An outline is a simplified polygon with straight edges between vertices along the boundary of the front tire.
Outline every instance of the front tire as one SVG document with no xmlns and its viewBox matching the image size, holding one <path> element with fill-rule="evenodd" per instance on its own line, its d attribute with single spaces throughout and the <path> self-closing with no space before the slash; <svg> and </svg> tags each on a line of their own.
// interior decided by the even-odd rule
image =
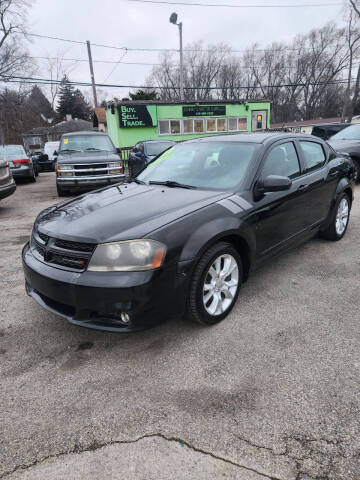
<svg viewBox="0 0 360 480">
<path fill-rule="evenodd" d="M 337 241 L 343 238 L 346 232 L 348 226 L 350 213 L 350 200 L 349 196 L 345 192 L 339 196 L 336 202 L 335 206 L 331 214 L 331 218 L 329 226 L 323 231 L 319 234 L 324 238 L 333 241 Z"/>
<path fill-rule="evenodd" d="M 231 244 L 224 242 L 220 242 L 209 248 L 204 254 L 195 268 L 191 282 L 188 302 L 187 307 L 187 317 L 193 321 L 205 325 L 213 325 L 224 319 L 231 311 L 237 299 L 243 278 L 242 260 L 238 252 Z"/>
<path fill-rule="evenodd" d="M 58 196 L 61 197 L 65 197 L 67 193 L 66 189 L 65 191 L 58 183 L 56 184 L 57 192 Z"/>
<path fill-rule="evenodd" d="M 360 181 L 360 164 L 358 160 L 356 159 L 351 159 L 353 160 L 354 170 L 353 179 L 354 177 L 354 182 L 357 183 Z"/>
<path fill-rule="evenodd" d="M 34 167 L 33 168 L 31 174 L 30 179 L 29 179 L 31 183 L 35 183 L 36 181 L 36 175 Z"/>
</svg>

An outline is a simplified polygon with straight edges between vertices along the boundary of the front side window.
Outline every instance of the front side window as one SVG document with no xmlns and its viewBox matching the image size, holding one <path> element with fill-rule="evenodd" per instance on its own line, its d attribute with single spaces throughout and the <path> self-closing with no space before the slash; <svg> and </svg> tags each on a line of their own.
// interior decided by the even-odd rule
<svg viewBox="0 0 360 480">
<path fill-rule="evenodd" d="M 231 189 L 242 182 L 253 159 L 259 145 L 253 143 L 231 142 L 213 142 L 195 142 L 178 144 L 163 153 L 153 162 L 148 165 L 146 169 L 141 172 L 137 178 L 147 183 L 151 181 L 173 181 L 199 188 L 223 190 Z"/>
<path fill-rule="evenodd" d="M 304 141 L 300 141 L 300 146 L 303 153 L 304 158 L 305 162 L 305 171 L 308 172 L 321 168 L 324 164 L 326 159 L 324 151 L 321 145 L 317 143 L 313 142 Z"/>
<path fill-rule="evenodd" d="M 63 136 L 61 142 L 59 151 L 63 152 L 68 151 L 89 151 L 93 150 L 106 151 L 114 151 L 114 146 L 110 139 L 107 135 L 75 135 L 73 136 Z"/>
<path fill-rule="evenodd" d="M 280 145 L 276 146 L 271 150 L 266 159 L 262 170 L 261 177 L 263 179 L 270 175 L 284 176 L 293 179 L 300 175 L 300 166 L 297 154 L 293 142 L 288 142 Z"/>
</svg>

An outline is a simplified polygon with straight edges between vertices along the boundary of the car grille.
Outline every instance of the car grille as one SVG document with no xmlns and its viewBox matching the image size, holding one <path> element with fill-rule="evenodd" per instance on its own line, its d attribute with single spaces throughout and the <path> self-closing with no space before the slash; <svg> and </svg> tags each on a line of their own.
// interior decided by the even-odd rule
<svg viewBox="0 0 360 480">
<path fill-rule="evenodd" d="M 51 237 L 36 230 L 32 235 L 31 246 L 38 254 L 45 263 L 60 267 L 74 271 L 84 271 L 87 267 L 91 257 L 96 247 L 96 244 L 90 243 L 74 242 Z"/>
<path fill-rule="evenodd" d="M 81 164 L 77 165 L 74 165 L 73 169 L 77 171 L 74 172 L 75 176 L 94 176 L 98 175 L 100 176 L 108 174 L 108 165 L 106 164 Z M 106 169 L 106 171 L 104 170 L 102 169 Z"/>
</svg>

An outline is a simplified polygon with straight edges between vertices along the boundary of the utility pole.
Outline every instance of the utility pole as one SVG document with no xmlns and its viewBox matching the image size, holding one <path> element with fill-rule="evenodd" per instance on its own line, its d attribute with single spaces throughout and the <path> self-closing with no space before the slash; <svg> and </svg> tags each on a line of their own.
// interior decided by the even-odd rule
<svg viewBox="0 0 360 480">
<path fill-rule="evenodd" d="M 88 39 L 86 42 L 87 43 L 87 47 L 89 63 L 90 72 L 92 85 L 93 95 L 94 103 L 94 107 L 98 107 L 96 90 L 95 81 L 93 67 L 91 51 L 90 42 Z"/>
<path fill-rule="evenodd" d="M 179 49 L 180 55 L 180 100 L 184 100 L 184 78 L 183 57 L 183 50 L 182 29 L 182 22 L 178 23 L 177 24 L 177 20 L 178 16 L 177 13 L 173 12 L 170 17 L 169 21 L 173 24 L 178 26 L 179 30 L 180 44 L 180 51 Z"/>
<path fill-rule="evenodd" d="M 179 29 L 180 45 L 180 97 L 182 101 L 184 98 L 184 85 L 183 66 L 183 49 L 182 30 L 182 23 L 181 21 L 178 25 Z"/>
</svg>

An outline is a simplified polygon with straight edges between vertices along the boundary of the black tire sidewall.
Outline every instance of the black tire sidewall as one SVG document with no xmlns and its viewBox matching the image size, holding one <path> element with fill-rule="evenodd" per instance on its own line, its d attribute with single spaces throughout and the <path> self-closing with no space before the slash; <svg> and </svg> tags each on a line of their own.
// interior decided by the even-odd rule
<svg viewBox="0 0 360 480">
<path fill-rule="evenodd" d="M 242 260 L 236 249 L 229 244 L 223 243 L 219 243 L 204 253 L 195 270 L 193 275 L 197 277 L 196 285 L 192 285 L 192 290 L 191 294 L 195 296 L 195 304 L 197 320 L 200 323 L 207 325 L 213 325 L 223 320 L 232 310 L 237 300 L 242 282 L 243 276 Z M 225 312 L 220 315 L 212 316 L 206 310 L 203 304 L 203 285 L 209 268 L 216 258 L 224 254 L 230 254 L 237 262 L 239 270 L 239 281 L 237 291 L 231 305 Z M 210 250 L 214 250 L 213 254 L 204 262 L 204 257 L 208 254 Z"/>
</svg>

